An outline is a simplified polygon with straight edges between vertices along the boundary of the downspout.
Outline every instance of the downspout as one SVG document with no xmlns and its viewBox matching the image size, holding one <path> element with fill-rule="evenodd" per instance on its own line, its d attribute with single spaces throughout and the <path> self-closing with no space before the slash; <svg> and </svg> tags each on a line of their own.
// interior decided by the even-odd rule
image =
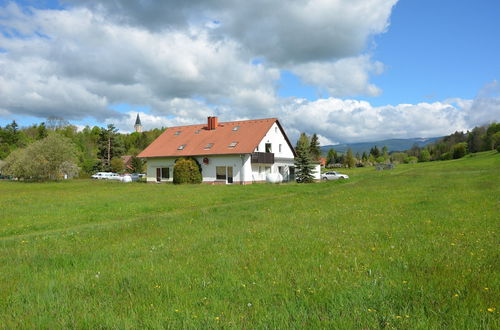
<svg viewBox="0 0 500 330">
<path fill-rule="evenodd" d="M 244 184 L 245 181 L 244 180 L 245 176 L 244 178 L 244 155 L 242 154 L 240 154 L 241 162 L 242 163 L 240 173 L 240 184 Z"/>
</svg>

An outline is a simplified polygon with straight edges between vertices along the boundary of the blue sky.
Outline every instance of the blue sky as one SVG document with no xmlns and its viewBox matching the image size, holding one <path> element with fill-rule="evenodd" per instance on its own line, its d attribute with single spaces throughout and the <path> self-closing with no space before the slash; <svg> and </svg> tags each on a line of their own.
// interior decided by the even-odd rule
<svg viewBox="0 0 500 330">
<path fill-rule="evenodd" d="M 0 1 L 0 125 L 5 125 L 14 119 L 23 126 L 38 123 L 50 116 L 64 117 L 77 125 L 104 125 L 113 123 L 123 131 L 132 130 L 136 113 L 140 113 L 147 128 L 197 123 L 214 114 L 224 120 L 279 117 L 293 140 L 302 131 L 319 134 L 323 143 L 371 141 L 376 139 L 437 136 L 500 120 L 500 60 L 499 24 L 500 1 L 492 0 L 469 1 L 389 0 L 368 1 L 358 0 L 333 2 L 329 4 L 315 0 L 300 0 L 293 6 L 286 2 L 193 1 L 188 3 L 173 0 L 142 2 L 125 0 L 88 2 L 83 0 L 49 1 Z"/>
</svg>

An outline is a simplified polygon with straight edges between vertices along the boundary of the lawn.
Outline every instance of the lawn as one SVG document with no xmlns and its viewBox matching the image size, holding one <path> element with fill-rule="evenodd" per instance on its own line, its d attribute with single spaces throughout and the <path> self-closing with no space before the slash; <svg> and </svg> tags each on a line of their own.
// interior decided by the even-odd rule
<svg viewBox="0 0 500 330">
<path fill-rule="evenodd" d="M 395 170 L 382 171 L 366 168 L 344 171 L 352 177 L 347 181 L 303 185 L 299 184 L 234 186 L 183 186 L 77 180 L 57 183 L 34 183 L 0 182 L 0 327 L 9 328 L 166 328 L 232 327 L 237 328 L 450 328 L 491 329 L 499 327 L 500 287 L 499 215 L 500 211 L 500 153 L 488 152 L 457 160 L 398 166 Z"/>
</svg>

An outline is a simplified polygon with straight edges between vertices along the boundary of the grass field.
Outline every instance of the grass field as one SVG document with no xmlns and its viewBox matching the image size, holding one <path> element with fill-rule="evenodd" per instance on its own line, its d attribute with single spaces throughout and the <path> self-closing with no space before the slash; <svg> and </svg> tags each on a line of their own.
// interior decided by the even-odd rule
<svg viewBox="0 0 500 330">
<path fill-rule="evenodd" d="M 350 180 L 306 185 L 192 186 L 129 184 L 85 180 L 42 184 L 0 182 L 0 328 L 45 328 L 160 328 L 164 327 L 307 328 L 499 328 L 500 292 L 500 153 L 490 152 L 452 161 L 397 166 L 395 170 L 378 172 L 371 168 L 349 170 Z"/>
</svg>

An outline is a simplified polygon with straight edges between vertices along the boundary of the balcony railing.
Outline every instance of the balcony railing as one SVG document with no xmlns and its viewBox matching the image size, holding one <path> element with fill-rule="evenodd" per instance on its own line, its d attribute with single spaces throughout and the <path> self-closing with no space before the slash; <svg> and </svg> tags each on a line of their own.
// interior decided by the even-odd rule
<svg viewBox="0 0 500 330">
<path fill-rule="evenodd" d="M 266 164 L 274 164 L 274 153 L 259 152 L 255 152 L 251 154 L 251 163 Z"/>
</svg>

